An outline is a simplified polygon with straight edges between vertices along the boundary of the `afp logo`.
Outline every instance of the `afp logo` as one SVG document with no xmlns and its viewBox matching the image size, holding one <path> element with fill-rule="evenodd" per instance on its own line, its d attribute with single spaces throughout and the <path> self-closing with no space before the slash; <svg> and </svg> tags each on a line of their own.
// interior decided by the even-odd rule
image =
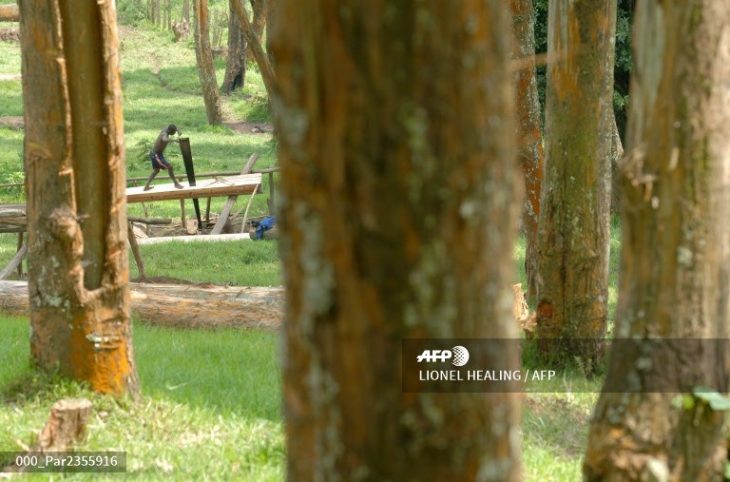
<svg viewBox="0 0 730 482">
<path fill-rule="evenodd" d="M 417 358 L 417 363 L 428 362 L 426 363 L 445 362 L 450 359 L 453 365 L 459 367 L 466 365 L 470 357 L 469 351 L 463 346 L 458 345 L 449 350 L 424 350 Z"/>
</svg>

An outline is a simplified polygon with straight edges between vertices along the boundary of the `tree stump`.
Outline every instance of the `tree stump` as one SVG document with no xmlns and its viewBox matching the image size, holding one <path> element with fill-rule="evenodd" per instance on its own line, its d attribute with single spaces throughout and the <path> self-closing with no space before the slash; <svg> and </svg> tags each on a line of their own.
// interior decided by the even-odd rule
<svg viewBox="0 0 730 482">
<path fill-rule="evenodd" d="M 78 442 L 82 441 L 85 436 L 87 423 L 92 409 L 92 403 L 86 399 L 64 399 L 55 403 L 52 408 L 50 418 L 41 432 L 39 437 L 37 451 L 65 451 Z"/>
</svg>

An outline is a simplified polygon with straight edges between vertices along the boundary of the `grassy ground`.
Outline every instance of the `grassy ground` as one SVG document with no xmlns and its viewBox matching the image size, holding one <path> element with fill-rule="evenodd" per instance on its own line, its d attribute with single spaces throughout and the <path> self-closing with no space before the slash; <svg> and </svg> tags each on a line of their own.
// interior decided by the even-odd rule
<svg viewBox="0 0 730 482">
<path fill-rule="evenodd" d="M 79 450 L 122 450 L 127 452 L 127 469 L 136 480 L 223 480 L 278 481 L 283 479 L 284 448 L 279 409 L 279 381 L 276 352 L 276 335 L 269 333 L 220 331 L 212 332 L 182 331 L 135 326 L 134 341 L 144 398 L 138 403 L 95 395 L 72 383 L 46 380 L 29 369 L 28 330 L 27 319 L 0 319 L 4 339 L 0 347 L 0 450 L 22 450 L 24 446 L 33 444 L 48 415 L 54 401 L 64 397 L 87 397 L 95 404 L 88 439 Z M 119 480 L 119 475 L 103 477 L 96 474 L 67 476 L 64 480 Z M 31 480 L 49 480 L 48 474 L 27 477 Z"/>
<path fill-rule="evenodd" d="M 139 480 L 282 480 L 284 468 L 284 458 L 276 335 L 267 333 L 223 331 L 201 332 L 135 326 L 134 343 L 145 398 L 139 403 L 120 402 L 90 394 L 72 383 L 51 384 L 28 368 L 28 320 L 0 318 L 0 450 L 14 450 L 30 444 L 45 421 L 52 402 L 63 396 L 89 396 L 97 408 L 84 450 L 121 448 L 129 453 L 129 469 Z M 206 122 L 191 43 L 174 44 L 167 33 L 123 27 L 121 32 L 127 169 L 128 177 L 147 175 L 150 167 L 143 156 L 162 126 L 174 121 L 191 141 L 197 172 L 240 169 L 251 152 L 260 153 L 259 168 L 275 165 L 275 147 L 270 134 L 241 135 L 225 127 L 209 127 Z M 585 441 L 588 417 L 596 396 L 593 392 L 526 395 L 523 423 L 525 481 L 580 481 L 580 458 Z M 269 241 L 211 244 L 175 244 L 141 247 L 148 274 L 211 283 L 266 286 L 281 284 L 276 244 Z M 266 121 L 268 114 L 260 76 L 250 68 L 245 91 L 225 100 L 226 115 L 232 120 Z M 22 181 L 22 132 L 0 127 L 0 183 Z M 19 80 L 0 80 L 0 115 L 23 115 Z M 177 218 L 180 209 L 176 201 L 129 206 L 131 215 L 167 216 Z M 17 74 L 20 70 L 18 44 L 0 42 L 0 74 Z M 16 236 L 0 234 L 0 265 L 4 265 L 15 252 Z M 615 305 L 618 229 L 613 229 L 610 304 Z M 599 382 L 585 382 L 578 373 L 567 373 L 561 384 L 597 389 Z M 515 248 L 515 261 L 523 283 L 524 241 Z M 22 200 L 19 190 L 0 191 L 0 202 Z M 252 215 L 266 212 L 265 196 L 257 196 Z M 182 163 L 174 144 L 167 157 L 178 167 Z M 218 78 L 222 80 L 222 64 L 218 62 Z M 89 479 L 93 477 L 75 476 L 67 479 Z M 216 201 L 214 210 L 224 201 Z"/>
</svg>

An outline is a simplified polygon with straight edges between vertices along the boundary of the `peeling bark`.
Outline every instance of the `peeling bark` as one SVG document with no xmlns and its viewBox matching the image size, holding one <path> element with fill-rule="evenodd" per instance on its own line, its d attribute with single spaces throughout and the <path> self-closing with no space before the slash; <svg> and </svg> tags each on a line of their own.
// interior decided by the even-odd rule
<svg viewBox="0 0 730 482">
<path fill-rule="evenodd" d="M 526 240 L 525 268 L 527 277 L 527 287 L 528 299 L 533 299 L 537 296 L 538 254 L 538 224 L 540 208 L 540 198 L 544 157 L 541 123 L 541 110 L 537 86 L 534 56 L 535 52 L 534 27 L 535 17 L 532 0 L 510 0 L 515 40 L 513 51 L 513 58 L 522 60 L 526 63 L 516 74 L 516 110 L 518 141 L 518 155 L 524 179 L 525 193 L 522 216 L 522 227 Z"/>
<path fill-rule="evenodd" d="M 402 393 L 399 355 L 403 337 L 481 338 L 518 336 L 511 316 L 513 267 L 512 258 L 517 213 L 518 167 L 515 163 L 512 78 L 508 68 L 511 47 L 508 5 L 501 0 L 403 3 L 384 0 L 311 1 L 281 0 L 268 26 L 270 50 L 276 59 L 280 94 L 274 98 L 281 170 L 280 241 L 287 293 L 283 354 L 284 394 L 289 480 L 516 481 L 520 479 L 518 394 L 456 394 Z M 505 346 L 495 355 L 518 367 L 518 355 Z"/>
<path fill-rule="evenodd" d="M 135 393 L 138 388 L 132 353 L 129 317 L 129 308 L 124 151 L 115 3 L 81 2 L 72 6 L 68 2 L 25 0 L 20 2 L 25 126 L 24 160 L 27 177 L 27 213 L 29 237 L 29 274 L 31 313 L 31 350 L 36 365 L 47 370 L 59 369 L 62 374 L 88 383 L 93 390 L 106 393 Z"/>
<path fill-rule="evenodd" d="M 222 116 L 219 93 L 216 78 L 210 41 L 209 30 L 209 19 L 208 0 L 193 0 L 194 16 L 194 32 L 196 56 L 198 70 L 206 111 L 208 122 L 212 125 L 217 125 L 222 123 Z"/>
<path fill-rule="evenodd" d="M 609 235 L 610 221 L 610 167 L 615 24 L 616 20 L 616 0 L 550 0 L 548 48 L 550 58 L 558 59 L 548 65 L 546 101 L 546 164 L 539 223 L 539 266 L 537 315 L 538 335 L 542 340 L 543 355 L 555 359 L 570 359 L 577 355 L 589 371 L 595 369 L 601 354 L 601 339 L 605 333 L 607 318 Z M 549 340 L 556 337 L 594 339 L 595 343 L 559 344 Z"/>
<path fill-rule="evenodd" d="M 617 338 L 685 338 L 727 340 L 730 336 L 730 223 L 727 212 L 730 201 L 730 93 L 726 85 L 730 75 L 730 4 L 724 0 L 700 0 L 691 2 L 638 2 L 634 27 L 635 73 L 632 77 L 628 139 L 629 151 L 620 165 L 622 193 L 623 234 L 619 296 L 616 321 Z M 670 404 L 676 394 L 602 394 L 595 409 L 583 471 L 588 481 L 610 480 L 721 481 L 726 460 L 724 415 L 699 402 L 691 409 L 676 409 Z M 635 389 L 641 389 L 650 377 L 677 378 L 680 390 L 691 393 L 706 370 L 713 369 L 727 382 L 728 363 L 712 363 L 710 350 L 688 354 L 676 349 L 676 355 L 663 366 L 647 367 L 636 353 L 612 353 L 609 374 Z"/>
<path fill-rule="evenodd" d="M 221 89 L 223 93 L 227 95 L 239 88 L 243 88 L 245 80 L 246 68 L 246 58 L 247 54 L 246 41 L 237 17 L 234 12 L 233 0 L 229 0 L 229 5 L 230 11 L 228 21 L 228 54 L 225 74 L 223 84 Z"/>
</svg>

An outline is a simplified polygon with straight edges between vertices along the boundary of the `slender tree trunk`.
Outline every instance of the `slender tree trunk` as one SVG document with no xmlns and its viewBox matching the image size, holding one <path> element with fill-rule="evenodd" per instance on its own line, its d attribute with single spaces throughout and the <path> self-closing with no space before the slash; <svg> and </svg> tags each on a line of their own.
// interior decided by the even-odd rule
<svg viewBox="0 0 730 482">
<path fill-rule="evenodd" d="M 132 352 L 129 309 L 124 150 L 115 2 L 51 2 L 36 0 L 22 0 L 21 14 L 25 133 L 24 155 L 27 178 L 27 194 L 29 242 L 29 274 L 31 313 L 31 351 L 36 364 L 46 370 L 59 369 L 62 374 L 88 383 L 93 390 L 108 393 L 136 392 L 138 387 Z"/>
<path fill-rule="evenodd" d="M 243 7 L 242 0 L 231 0 L 231 5 L 235 14 L 237 17 L 249 48 L 259 68 L 268 95 L 270 99 L 276 94 L 276 78 L 269 59 L 264 51 L 260 40 L 255 34 L 250 21 Z"/>
<path fill-rule="evenodd" d="M 243 87 L 245 81 L 246 65 L 246 41 L 237 17 L 234 12 L 233 0 L 229 0 L 230 12 L 228 22 L 228 56 L 225 74 L 223 84 L 221 89 L 223 93 L 228 95 L 235 90 Z"/>
<path fill-rule="evenodd" d="M 616 338 L 678 338 L 671 357 L 662 366 L 648 367 L 643 353 L 612 352 L 609 376 L 638 391 L 657 378 L 676 381 L 677 389 L 692 393 L 706 373 L 716 370 L 725 382 L 728 378 L 728 364 L 708 362 L 710 342 L 702 346 L 703 351 L 686 355 L 687 339 L 719 339 L 728 342 L 730 318 L 730 224 L 727 211 L 730 201 L 730 110 L 727 81 L 730 77 L 730 38 L 726 33 L 730 18 L 730 4 L 724 0 L 701 0 L 693 2 L 638 2 L 634 28 L 635 70 L 632 80 L 628 137 L 629 153 L 620 166 L 622 193 L 623 232 L 620 287 L 616 325 Z M 726 460 L 724 414 L 697 400 L 691 408 L 680 409 L 672 407 L 673 393 L 635 394 L 602 394 L 594 414 L 584 468 L 587 481 L 616 480 L 720 481 Z"/>
<path fill-rule="evenodd" d="M 554 61 L 548 65 L 546 101 L 546 165 L 539 219 L 539 265 L 537 322 L 544 355 L 555 358 L 579 356 L 588 370 L 595 369 L 600 353 L 607 320 L 607 294 L 610 215 L 610 169 L 615 25 L 616 21 L 616 0 L 550 0 L 548 50 Z M 556 337 L 594 339 L 577 344 L 550 343 L 549 339 Z"/>
<path fill-rule="evenodd" d="M 620 177 L 618 171 L 618 165 L 624 153 L 622 142 L 619 133 L 614 114 L 611 133 L 610 131 L 612 148 L 611 157 L 611 215 L 618 214 L 620 211 Z"/>
<path fill-rule="evenodd" d="M 403 3 L 384 0 L 339 2 L 283 0 L 269 24 L 270 47 L 280 64 L 281 111 L 275 111 L 282 179 L 281 246 L 287 296 L 284 359 L 284 393 L 289 481 L 362 480 L 429 481 L 460 480 L 517 481 L 520 477 L 517 395 L 456 393 L 445 396 L 402 392 L 400 366 L 401 339 L 412 337 L 480 338 L 516 336 L 516 328 L 510 314 L 513 242 L 516 229 L 518 173 L 514 155 L 513 93 L 508 65 L 510 53 L 508 5 L 500 0 Z M 497 355 L 517 366 L 517 355 L 506 346 Z"/>
<path fill-rule="evenodd" d="M 268 15 L 268 7 L 269 1 L 265 0 L 250 0 L 253 12 L 252 25 L 252 29 L 254 34 L 263 45 L 263 37 Z M 247 53 L 247 61 L 255 61 L 252 53 L 249 49 Z"/>
<path fill-rule="evenodd" d="M 208 0 L 193 0 L 195 20 L 194 32 L 197 62 L 200 81 L 207 114 L 208 122 L 213 125 L 222 123 L 222 117 L 219 94 L 216 79 L 209 34 L 209 21 Z"/>
<path fill-rule="evenodd" d="M 172 28 L 172 0 L 166 0 L 166 28 L 169 30 L 173 29 Z"/>
<path fill-rule="evenodd" d="M 152 0 L 153 16 L 153 23 L 157 26 L 161 25 L 160 10 L 160 0 Z"/>
<path fill-rule="evenodd" d="M 522 169 L 526 194 L 523 207 L 522 225 L 526 240 L 525 266 L 527 277 L 527 290 L 529 299 L 533 299 L 537 296 L 538 253 L 538 223 L 540 208 L 540 199 L 544 154 L 541 125 L 541 111 L 536 79 L 534 58 L 535 52 L 534 28 L 535 16 L 532 0 L 511 0 L 511 6 L 515 39 L 513 58 L 522 60 L 516 75 L 516 114 L 518 126 L 518 157 Z"/>
<path fill-rule="evenodd" d="M 183 0 L 182 9 L 182 16 L 184 21 L 188 23 L 189 26 L 190 22 L 190 0 Z"/>
</svg>

